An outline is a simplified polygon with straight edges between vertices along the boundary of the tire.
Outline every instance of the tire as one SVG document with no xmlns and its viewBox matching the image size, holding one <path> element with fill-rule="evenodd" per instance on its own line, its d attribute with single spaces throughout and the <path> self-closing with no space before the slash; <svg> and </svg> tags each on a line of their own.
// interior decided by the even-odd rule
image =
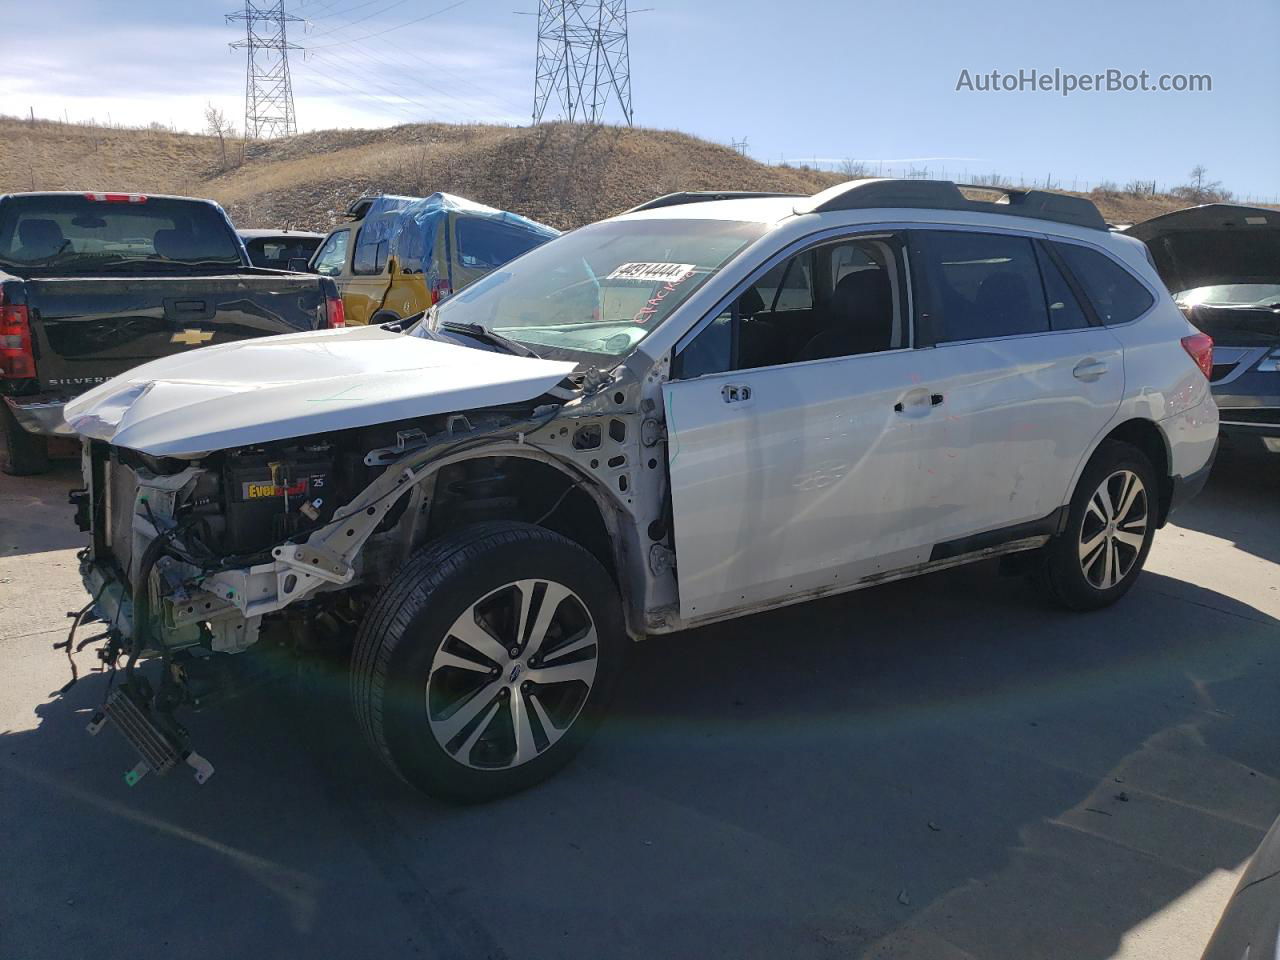
<svg viewBox="0 0 1280 960">
<path fill-rule="evenodd" d="M 386 310 L 381 310 L 374 313 L 371 317 L 368 323 L 369 326 L 376 326 L 387 323 L 398 322 L 401 318 L 395 312 Z"/>
<path fill-rule="evenodd" d="M 352 655 L 351 692 L 355 713 L 374 751 L 405 781 L 433 796 L 472 803 L 520 791 L 550 776 L 572 758 L 598 726 L 621 668 L 626 640 L 618 592 L 603 566 L 582 547 L 544 528 L 503 520 L 466 527 L 422 548 L 376 599 L 359 630 Z M 516 637 L 523 604 L 528 627 L 523 645 Z M 544 619 L 548 595 L 560 600 Z"/>
<path fill-rule="evenodd" d="M 1097 610 L 1118 601 L 1134 584 L 1147 558 L 1157 524 L 1159 499 L 1156 473 L 1147 457 L 1135 447 L 1119 441 L 1104 441 L 1083 471 L 1071 501 L 1065 530 L 1043 548 L 1037 580 L 1052 600 L 1073 610 Z M 1136 489 L 1128 486 L 1133 480 L 1139 485 Z M 1127 505 L 1123 501 L 1130 492 Z"/>
<path fill-rule="evenodd" d="M 50 468 L 50 463 L 47 437 L 29 433 L 21 427 L 6 402 L 0 399 L 0 427 L 3 431 L 7 455 L 5 472 L 12 475 L 22 476 L 46 473 Z"/>
</svg>

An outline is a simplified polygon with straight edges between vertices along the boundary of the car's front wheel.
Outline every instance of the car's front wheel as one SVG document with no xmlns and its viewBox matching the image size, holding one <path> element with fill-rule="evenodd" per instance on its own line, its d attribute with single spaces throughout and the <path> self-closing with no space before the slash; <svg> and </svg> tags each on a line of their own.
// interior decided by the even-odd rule
<svg viewBox="0 0 1280 960">
<path fill-rule="evenodd" d="M 1131 588 L 1147 558 L 1157 524 L 1158 499 L 1155 472 L 1146 456 L 1137 448 L 1123 442 L 1107 441 L 1102 444 L 1082 473 L 1070 505 L 1066 529 L 1043 548 L 1039 579 L 1051 597 L 1071 609 L 1095 610 L 1115 602 Z"/>
<path fill-rule="evenodd" d="M 549 776 L 574 756 L 598 723 L 621 666 L 625 638 L 617 590 L 601 564 L 580 546 L 544 528 L 513 522 L 494 522 L 468 528 L 426 546 L 382 592 L 361 627 L 353 652 L 352 689 L 355 710 L 373 747 L 399 776 L 430 794 L 464 800 L 483 800 L 523 789 Z"/>
</svg>

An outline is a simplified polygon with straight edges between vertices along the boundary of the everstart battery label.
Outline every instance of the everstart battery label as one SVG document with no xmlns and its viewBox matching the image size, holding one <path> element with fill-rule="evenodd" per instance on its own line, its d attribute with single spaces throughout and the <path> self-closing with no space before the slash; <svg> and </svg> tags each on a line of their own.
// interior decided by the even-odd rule
<svg viewBox="0 0 1280 960">
<path fill-rule="evenodd" d="M 248 500 L 268 498 L 282 496 L 295 496 L 307 493 L 309 489 L 309 480 L 303 477 L 287 488 L 276 485 L 269 480 L 242 482 L 242 498 Z"/>
</svg>

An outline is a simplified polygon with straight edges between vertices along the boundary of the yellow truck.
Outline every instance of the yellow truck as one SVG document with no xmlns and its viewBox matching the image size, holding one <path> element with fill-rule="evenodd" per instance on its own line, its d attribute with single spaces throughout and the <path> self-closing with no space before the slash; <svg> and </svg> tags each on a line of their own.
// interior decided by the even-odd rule
<svg viewBox="0 0 1280 960">
<path fill-rule="evenodd" d="M 524 217 L 445 193 L 436 193 L 424 198 L 389 195 L 365 196 L 354 202 L 346 212 L 350 222 L 332 231 L 313 255 L 308 269 L 335 280 L 344 301 L 347 324 L 387 323 L 416 314 L 523 253 L 559 235 L 558 230 Z"/>
</svg>

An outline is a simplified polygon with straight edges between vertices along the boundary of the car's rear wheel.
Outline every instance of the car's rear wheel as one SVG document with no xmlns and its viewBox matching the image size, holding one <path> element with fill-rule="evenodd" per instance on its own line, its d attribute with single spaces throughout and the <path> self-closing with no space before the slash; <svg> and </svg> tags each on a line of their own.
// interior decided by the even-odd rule
<svg viewBox="0 0 1280 960">
<path fill-rule="evenodd" d="M 352 690 L 356 712 L 374 748 L 399 776 L 430 794 L 464 800 L 482 800 L 514 792 L 546 778 L 573 757 L 598 724 L 620 667 L 625 639 L 617 590 L 599 562 L 580 546 L 544 528 L 513 522 L 480 523 L 427 546 L 383 591 L 362 626 L 353 653 Z"/>
<path fill-rule="evenodd" d="M 29 433 L 23 429 L 6 403 L 0 398 L 0 428 L 3 432 L 7 453 L 5 472 L 13 475 L 22 476 L 44 473 L 50 469 L 50 463 L 47 437 Z"/>
<path fill-rule="evenodd" d="M 1115 602 L 1131 588 L 1146 560 L 1157 524 L 1158 498 L 1155 473 L 1147 457 L 1140 450 L 1122 442 L 1108 441 L 1102 444 L 1083 472 L 1071 502 L 1065 530 L 1044 547 L 1038 578 L 1052 598 L 1071 609 L 1084 610 L 1098 609 Z"/>
</svg>

